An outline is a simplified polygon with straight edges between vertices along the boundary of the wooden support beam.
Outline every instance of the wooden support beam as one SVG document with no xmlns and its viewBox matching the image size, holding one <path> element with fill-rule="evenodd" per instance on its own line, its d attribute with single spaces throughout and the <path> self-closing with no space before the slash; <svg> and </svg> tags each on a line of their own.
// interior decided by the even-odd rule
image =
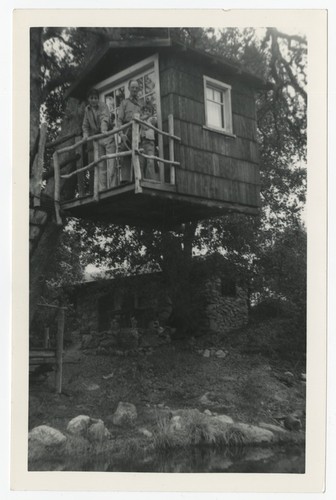
<svg viewBox="0 0 336 500">
<path fill-rule="evenodd" d="M 63 153 L 69 152 L 86 143 L 99 140 L 110 136 L 110 135 L 114 135 L 128 128 L 132 125 L 131 122 L 129 122 L 119 127 L 105 133 L 97 134 L 84 139 L 82 139 L 78 142 L 70 146 L 62 148 L 58 150 L 58 153 L 62 154 Z"/>
<path fill-rule="evenodd" d="M 64 324 L 65 316 L 64 309 L 59 309 L 58 315 L 57 326 L 56 349 L 56 392 L 60 394 L 62 391 L 62 375 L 63 351 L 64 329 Z"/>
<path fill-rule="evenodd" d="M 172 163 L 170 169 L 170 183 L 174 185 L 175 185 L 175 168 L 174 163 L 175 165 L 174 158 L 174 141 L 172 137 L 173 137 L 174 133 L 174 119 L 172 114 L 169 114 L 168 117 L 169 142 L 169 159 Z"/>
<path fill-rule="evenodd" d="M 138 150 L 139 146 L 140 138 L 140 127 L 138 122 L 139 114 L 135 113 L 132 125 L 132 164 L 134 172 L 135 186 L 135 192 L 138 193 L 142 192 L 141 181 L 141 170 Z"/>
<path fill-rule="evenodd" d="M 78 174 L 79 172 L 83 172 L 88 170 L 94 167 L 104 160 L 122 157 L 128 156 L 132 156 L 132 151 L 124 151 L 126 152 L 122 152 L 104 155 L 100 156 L 97 161 L 92 162 L 86 166 L 80 169 L 70 173 L 61 175 L 62 180 L 63 179 L 67 179 L 73 176 Z"/>
<path fill-rule="evenodd" d="M 168 160 L 152 155 L 147 155 L 143 153 L 141 149 L 137 150 L 137 152 L 140 156 L 141 156 L 148 159 L 153 159 L 162 162 L 162 163 L 172 165 L 178 166 L 181 164 L 178 162 Z"/>
<path fill-rule="evenodd" d="M 99 150 L 99 146 L 98 141 L 94 141 L 93 143 L 94 159 L 95 164 L 94 175 L 94 183 L 93 196 L 95 201 L 98 202 L 99 200 Z"/>
<path fill-rule="evenodd" d="M 55 153 L 53 154 L 54 172 L 54 195 L 55 213 L 56 221 L 57 225 L 61 226 L 62 224 L 62 219 L 60 213 L 60 174 L 59 159 L 58 154 L 55 150 Z"/>
<path fill-rule="evenodd" d="M 45 327 L 44 332 L 44 348 L 48 349 L 50 345 L 50 329 L 49 327 Z"/>
<path fill-rule="evenodd" d="M 46 144 L 46 148 L 48 149 L 50 148 L 54 148 L 63 143 L 71 139 L 77 135 L 78 133 L 79 132 L 75 132 L 59 138 L 51 142 L 49 142 Z"/>
<path fill-rule="evenodd" d="M 85 194 L 85 181 L 84 174 L 79 170 L 84 167 L 83 160 L 83 152 L 84 154 L 83 148 L 83 144 L 79 145 L 80 151 L 80 158 L 77 162 L 76 168 L 77 172 L 77 177 L 78 193 L 80 197 L 84 196 Z M 82 137 L 78 136 L 75 138 L 75 142 L 77 143 L 81 142 L 81 138 Z"/>
<path fill-rule="evenodd" d="M 168 131 L 168 133 L 158 128 L 153 125 L 143 121 L 138 118 L 134 115 L 133 120 L 134 120 L 140 124 L 141 124 L 157 132 L 161 135 L 166 136 L 180 142 L 181 140 L 181 138 L 177 136 L 173 135 L 171 135 Z"/>
<path fill-rule="evenodd" d="M 64 160 L 59 164 L 60 170 L 61 173 L 62 171 L 62 169 L 70 163 L 78 161 L 81 157 L 78 153 Z M 48 171 L 43 173 L 43 180 L 47 180 L 52 177 L 54 177 L 54 169 L 52 166 Z M 61 177 L 63 177 L 62 174 Z"/>
<path fill-rule="evenodd" d="M 33 196 L 33 207 L 40 207 L 40 199 L 43 176 L 44 157 L 47 134 L 47 125 L 45 122 L 41 124 L 39 136 L 38 148 L 33 164 L 30 190 Z"/>
</svg>

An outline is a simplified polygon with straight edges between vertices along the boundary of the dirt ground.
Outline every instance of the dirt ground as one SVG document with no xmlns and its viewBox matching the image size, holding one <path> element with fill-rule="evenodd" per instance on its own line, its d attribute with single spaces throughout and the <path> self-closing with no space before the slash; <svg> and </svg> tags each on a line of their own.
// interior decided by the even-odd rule
<svg viewBox="0 0 336 500">
<path fill-rule="evenodd" d="M 237 346 L 237 333 L 222 339 L 198 339 L 191 341 L 177 341 L 154 348 L 152 354 L 114 355 L 97 355 L 93 352 L 84 352 L 74 345 L 66 354 L 64 358 L 75 362 L 64 364 L 62 394 L 56 394 L 54 387 L 54 372 L 37 380 L 30 379 L 29 418 L 29 429 L 44 424 L 65 431 L 68 421 L 78 415 L 86 415 L 103 420 L 112 433 L 133 432 L 112 427 L 112 416 L 120 401 L 132 403 L 136 406 L 138 413 L 137 427 L 145 427 L 150 430 L 155 424 L 160 411 L 169 409 L 196 408 L 201 411 L 208 410 L 215 414 L 225 414 L 240 422 L 255 424 L 262 422 L 279 424 L 279 418 L 297 410 L 305 410 L 305 384 L 300 374 L 306 370 L 301 363 L 286 363 L 278 359 L 270 359 L 257 353 L 246 352 L 241 344 Z M 220 348 L 228 353 L 223 359 L 216 357 L 215 352 Z M 204 349 L 210 349 L 210 357 L 204 357 Z M 284 374 L 289 371 L 293 374 L 289 377 Z"/>
</svg>

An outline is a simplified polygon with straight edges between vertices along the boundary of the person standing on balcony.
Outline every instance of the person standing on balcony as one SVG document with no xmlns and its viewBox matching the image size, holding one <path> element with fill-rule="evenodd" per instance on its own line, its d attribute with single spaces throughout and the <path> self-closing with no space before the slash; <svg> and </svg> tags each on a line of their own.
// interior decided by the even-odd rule
<svg viewBox="0 0 336 500">
<path fill-rule="evenodd" d="M 83 138 L 86 139 L 91 136 L 108 132 L 111 128 L 109 107 L 103 102 L 99 101 L 99 92 L 95 89 L 90 89 L 87 95 L 88 104 L 86 107 L 82 126 L 83 134 Z M 115 159 L 111 159 L 103 162 L 99 165 L 99 189 L 100 191 L 116 185 Z M 116 152 L 116 149 L 114 136 L 111 135 L 107 137 L 99 140 L 99 156 L 106 154 L 112 154 Z M 89 162 L 93 162 L 93 157 L 92 144 L 89 150 Z"/>
<path fill-rule="evenodd" d="M 119 127 L 127 123 L 131 122 L 135 114 L 140 114 L 140 104 L 138 100 L 139 86 L 137 80 L 130 80 L 128 85 L 129 91 L 129 97 L 122 101 L 118 112 L 117 127 Z M 132 180 L 131 165 L 131 157 L 125 157 L 122 162 L 121 169 L 121 183 L 129 182 Z M 125 133 L 120 133 L 121 140 L 120 151 L 132 150 L 132 127 L 130 126 Z"/>
<path fill-rule="evenodd" d="M 141 124 L 140 131 L 140 148 L 142 149 L 144 154 L 151 156 L 155 156 L 155 132 L 153 129 Z M 155 169 L 155 163 L 154 159 L 145 158 L 140 155 L 140 162 L 142 173 L 144 179 L 155 180 L 159 180 L 158 175 Z M 141 109 L 140 119 L 150 125 L 157 126 L 157 118 L 154 112 L 154 108 L 152 107 L 150 103 L 146 103 Z"/>
</svg>

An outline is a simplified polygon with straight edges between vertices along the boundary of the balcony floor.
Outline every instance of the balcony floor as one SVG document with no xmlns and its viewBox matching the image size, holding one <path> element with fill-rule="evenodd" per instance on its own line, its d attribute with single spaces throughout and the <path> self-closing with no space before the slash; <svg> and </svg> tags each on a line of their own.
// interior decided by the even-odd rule
<svg viewBox="0 0 336 500">
<path fill-rule="evenodd" d="M 142 192 L 136 194 L 134 183 L 112 188 L 101 192 L 98 202 L 94 200 L 92 195 L 67 201 L 61 203 L 62 212 L 66 215 L 98 221 L 110 222 L 116 224 L 124 224 L 143 227 L 166 229 L 174 229 L 186 222 L 207 219 L 213 217 L 227 214 L 231 212 L 238 212 L 252 214 L 258 214 L 258 208 L 232 204 L 213 200 L 208 200 L 182 194 L 176 192 L 176 186 L 141 181 Z"/>
</svg>

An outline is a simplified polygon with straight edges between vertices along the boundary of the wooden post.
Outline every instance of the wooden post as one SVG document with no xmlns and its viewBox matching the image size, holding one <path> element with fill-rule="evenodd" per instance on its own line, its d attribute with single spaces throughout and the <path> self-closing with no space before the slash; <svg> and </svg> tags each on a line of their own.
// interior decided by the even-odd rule
<svg viewBox="0 0 336 500">
<path fill-rule="evenodd" d="M 59 159 L 57 151 L 55 151 L 53 155 L 54 171 L 54 197 L 55 211 L 56 221 L 57 225 L 61 226 L 62 224 L 62 219 L 60 213 L 60 172 Z"/>
<path fill-rule="evenodd" d="M 80 171 L 77 175 L 78 191 L 79 197 L 81 197 L 85 196 L 85 190 L 84 173 Z M 77 162 L 76 167 L 76 171 L 84 166 L 83 159 L 83 152 L 84 154 L 83 148 L 83 144 L 81 144 L 78 148 L 80 154 L 80 158 Z M 82 140 L 82 136 L 78 136 L 74 139 L 76 143 Z"/>
<path fill-rule="evenodd" d="M 44 332 L 44 348 L 48 349 L 50 345 L 50 331 L 49 327 L 45 327 Z"/>
<path fill-rule="evenodd" d="M 47 132 L 47 125 L 45 122 L 41 124 L 39 136 L 38 150 L 33 163 L 31 183 L 31 192 L 33 196 L 33 206 L 36 207 L 40 206 L 40 200 L 41 190 L 43 175 L 43 169 L 45 148 L 46 144 Z"/>
<path fill-rule="evenodd" d="M 168 130 L 170 135 L 174 135 L 174 119 L 172 114 L 168 114 Z M 174 140 L 173 138 L 169 138 L 169 157 L 170 161 L 174 161 Z M 171 164 L 170 169 L 170 183 L 175 186 L 175 166 Z"/>
<path fill-rule="evenodd" d="M 99 200 L 99 170 L 100 166 L 98 163 L 94 168 L 94 189 L 93 196 L 94 194 L 94 199 L 97 203 Z M 97 141 L 95 141 L 97 140 L 93 141 L 94 161 L 97 161 L 99 158 L 99 145 Z"/>
<path fill-rule="evenodd" d="M 136 120 L 133 120 L 132 127 L 132 163 L 134 172 L 135 186 L 135 193 L 142 192 L 141 182 L 140 184 L 141 178 L 141 169 L 140 164 L 139 155 L 137 151 L 139 147 L 140 139 L 140 127 Z M 134 114 L 134 118 L 139 119 L 139 114 Z"/>
<path fill-rule="evenodd" d="M 56 378 L 55 382 L 56 388 L 56 392 L 60 394 L 62 391 L 62 374 L 63 352 L 64 325 L 65 313 L 63 308 L 60 308 L 58 312 L 57 323 L 56 351 Z"/>
</svg>

